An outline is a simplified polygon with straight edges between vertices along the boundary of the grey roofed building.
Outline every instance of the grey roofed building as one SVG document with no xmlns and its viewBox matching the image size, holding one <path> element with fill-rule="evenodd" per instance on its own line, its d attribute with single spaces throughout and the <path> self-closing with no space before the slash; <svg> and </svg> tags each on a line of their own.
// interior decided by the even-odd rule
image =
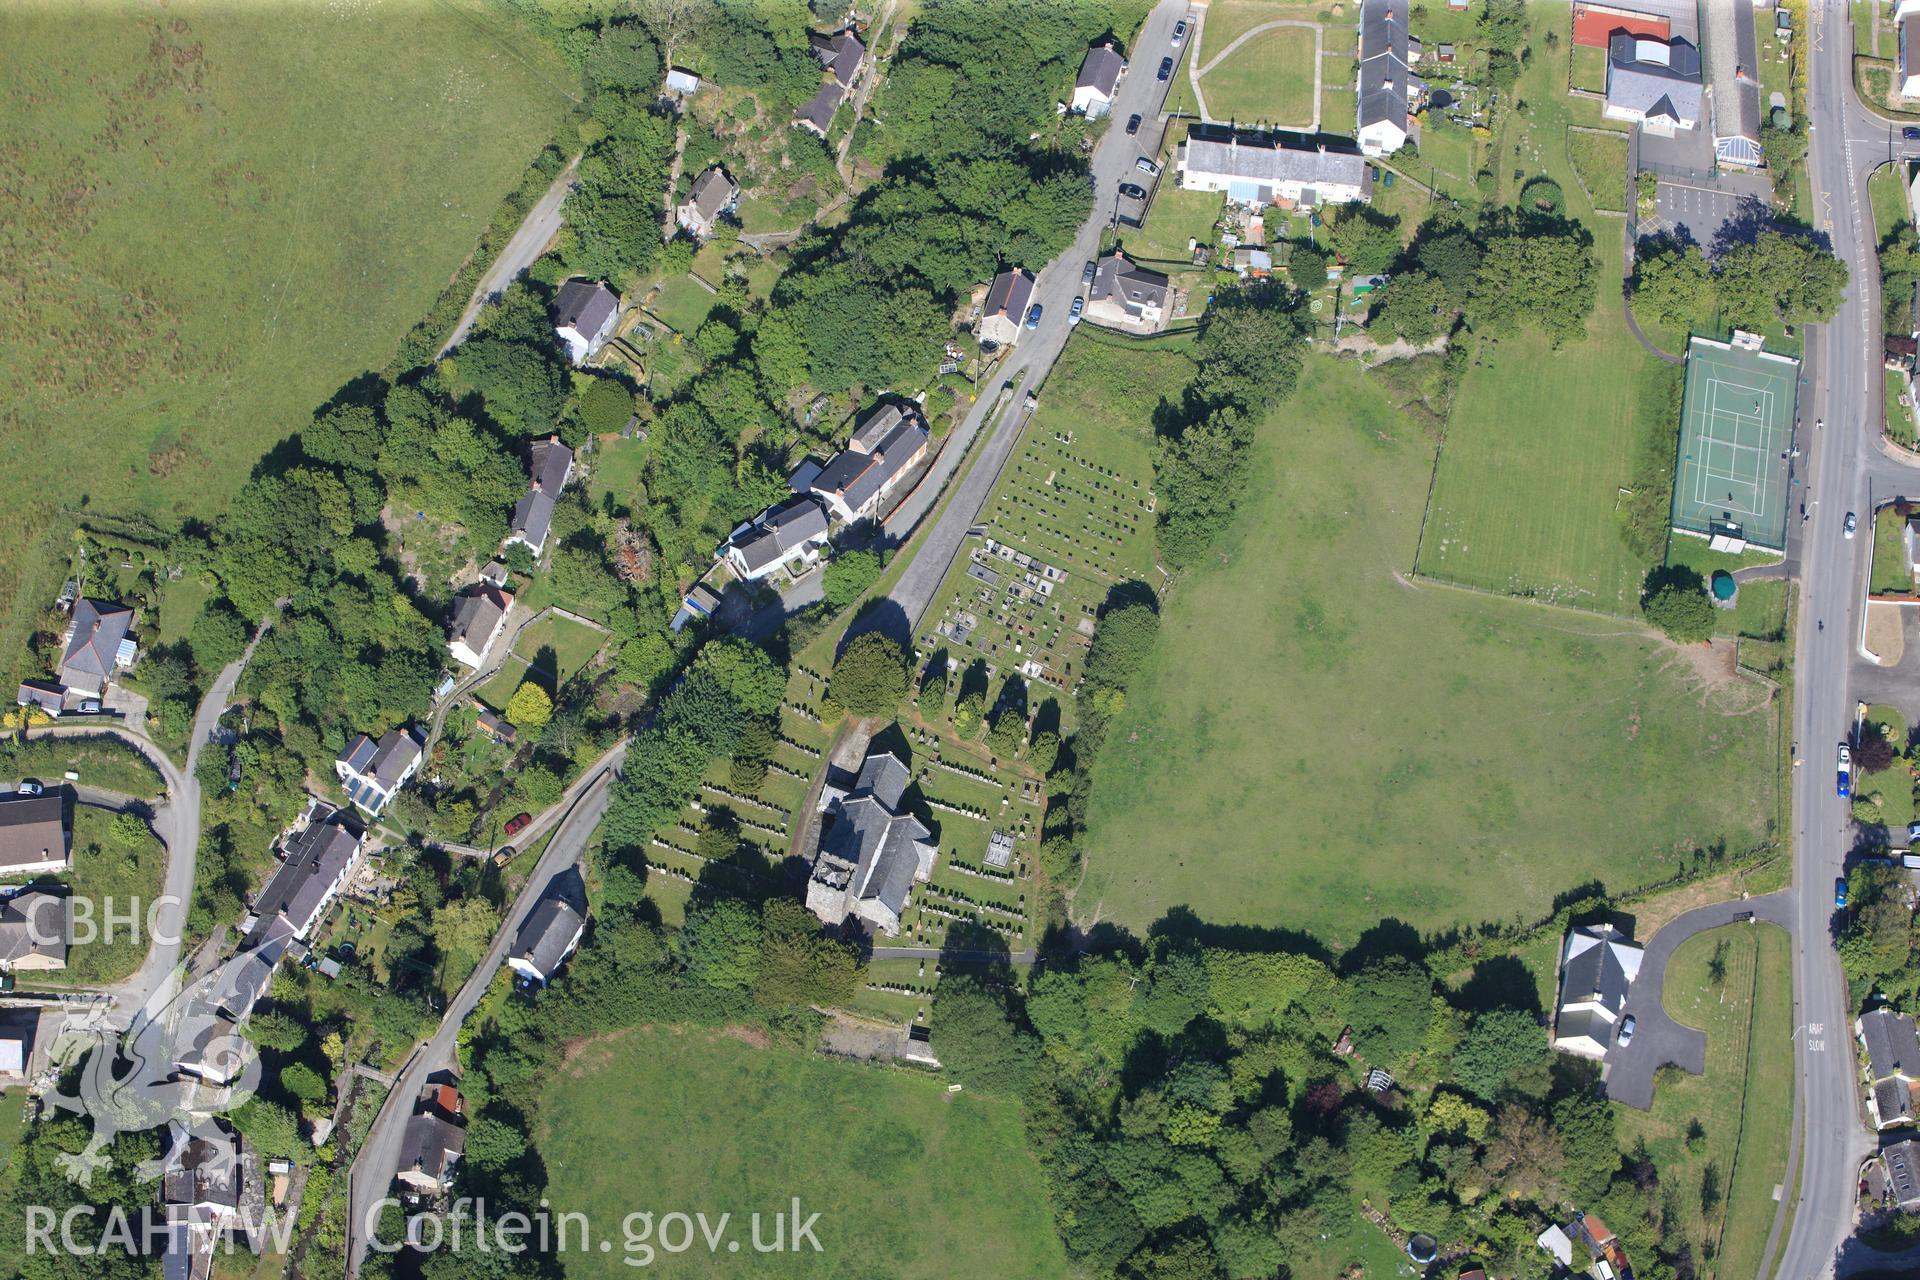
<svg viewBox="0 0 1920 1280">
<path fill-rule="evenodd" d="M 465 1130 L 430 1110 L 420 1110 L 408 1119 L 403 1135 L 397 1179 L 418 1191 L 431 1192 L 445 1189 L 451 1182 L 453 1170 L 464 1152 Z"/>
<path fill-rule="evenodd" d="M 1875 1082 L 1871 1091 L 1872 1111 L 1878 1128 L 1885 1129 L 1911 1124 L 1917 1116 L 1915 1096 L 1916 1082 L 1902 1077 L 1896 1076 Z"/>
<path fill-rule="evenodd" d="M 241 1203 L 243 1187 L 241 1152 L 238 1140 L 221 1132 L 217 1138 L 195 1136 L 176 1126 L 171 1129 L 171 1140 L 163 1167 L 161 1198 L 168 1220 L 214 1225 L 233 1216 Z"/>
<path fill-rule="evenodd" d="M 1149 318 L 1156 322 L 1164 312 L 1168 301 L 1169 277 L 1137 266 L 1117 250 L 1099 262 L 1088 296 L 1090 311 L 1095 303 L 1107 303 L 1134 318 Z"/>
<path fill-rule="evenodd" d="M 1582 1056 L 1601 1058 L 1612 1045 L 1614 1032 L 1630 986 L 1639 970 L 1644 953 L 1610 925 L 1580 926 L 1570 931 L 1562 951 L 1558 1001 L 1554 1025 L 1554 1048 Z"/>
<path fill-rule="evenodd" d="M 483 664 L 512 604 L 513 597 L 489 583 L 478 583 L 462 592 L 456 599 L 449 632 L 449 649 L 453 657 L 465 664 L 478 668 Z"/>
<path fill-rule="evenodd" d="M 831 34 L 813 32 L 808 35 L 812 51 L 825 70 L 843 91 L 852 87 L 867 51 L 851 27 Z"/>
<path fill-rule="evenodd" d="M 59 671 L 60 683 L 96 697 L 110 681 L 117 668 L 128 664 L 132 656 L 126 652 L 127 634 L 133 620 L 133 610 L 123 605 L 83 597 L 75 604 Z"/>
<path fill-rule="evenodd" d="M 585 920 L 581 911 L 560 892 L 552 887 L 529 914 L 518 933 L 509 956 L 509 965 L 526 978 L 542 984 L 550 982 L 576 948 L 584 930 Z"/>
<path fill-rule="evenodd" d="M 394 794 L 417 769 L 422 755 L 421 743 L 411 731 L 396 728 L 388 731 L 376 740 L 363 733 L 335 759 L 336 772 L 353 804 L 371 816 L 377 816 Z"/>
<path fill-rule="evenodd" d="M 806 127 L 824 139 L 830 130 L 835 113 L 845 97 L 845 90 L 836 83 L 828 80 L 819 91 L 796 111 L 795 123 Z"/>
<path fill-rule="evenodd" d="M 901 812 L 902 799 L 911 776 L 903 762 L 889 753 L 869 755 L 848 793 L 833 809 L 833 819 L 821 842 L 809 885 L 807 905 L 830 924 L 858 915 L 889 935 L 897 934 L 912 884 L 929 878 L 937 852 L 927 828 L 910 814 Z"/>
<path fill-rule="evenodd" d="M 1744 5 L 1704 4 L 1707 26 L 1706 66 L 1711 78 L 1711 99 L 1715 155 L 1720 162 L 1747 167 L 1761 167 L 1765 156 L 1760 144 L 1761 110 L 1761 88 L 1756 78 L 1758 63 L 1757 39 L 1751 13 Z"/>
<path fill-rule="evenodd" d="M 1622 30 L 1614 32 L 1609 41 L 1605 113 L 1617 119 L 1644 120 L 1655 128 L 1693 128 L 1701 118 L 1704 90 L 1701 80 L 1701 64 L 1697 48 L 1685 39 L 1660 40 Z"/>
<path fill-rule="evenodd" d="M 1881 1154 L 1887 1165 L 1891 1190 L 1897 1203 L 1910 1211 L 1920 1207 L 1920 1140 L 1909 1138 L 1884 1148 Z"/>
<path fill-rule="evenodd" d="M 59 716 L 64 709 L 65 687 L 52 681 L 30 679 L 21 682 L 18 687 L 17 704 L 22 707 L 35 706 L 52 715 Z"/>
<path fill-rule="evenodd" d="M 740 193 L 739 185 L 718 165 L 714 165 L 699 175 L 692 184 L 688 199 L 676 209 L 676 223 L 696 236 L 704 237 L 710 234 L 721 215 L 734 206 Z"/>
<path fill-rule="evenodd" d="M 891 403 L 882 407 L 856 432 L 846 448 L 817 473 L 807 485 L 806 492 L 821 499 L 832 514 L 847 523 L 875 514 L 880 499 L 925 452 L 931 439 L 917 411 Z"/>
<path fill-rule="evenodd" d="M 348 824 L 347 816 L 343 811 L 315 804 L 305 827 L 286 842 L 286 857 L 254 903 L 253 912 L 258 919 L 255 937 L 278 915 L 284 915 L 295 936 L 304 940 L 345 880 L 361 849 L 362 835 Z"/>
<path fill-rule="evenodd" d="M 1090 88 L 1110 97 L 1127 63 L 1111 42 L 1103 42 L 1088 49 L 1076 81 L 1076 88 Z"/>
<path fill-rule="evenodd" d="M 1871 1075 L 1875 1080 L 1903 1074 L 1920 1080 L 1920 1033 L 1913 1018 L 1888 1008 L 1881 1008 L 1862 1015 L 1858 1021 L 1858 1028 L 1865 1047 Z"/>
<path fill-rule="evenodd" d="M 534 442 L 530 452 L 529 489 L 513 509 L 507 541 L 524 543 L 537 555 L 542 553 L 550 527 L 553 510 L 572 472 L 573 451 L 551 435 L 547 440 Z"/>
<path fill-rule="evenodd" d="M 14 793 L 0 794 L 0 875 L 16 875 L 65 869 L 69 859 L 69 839 L 66 824 L 66 804 L 64 792 L 54 789 L 37 796 Z"/>
<path fill-rule="evenodd" d="M 828 535 L 828 517 L 820 504 L 807 497 L 799 497 L 771 510 L 733 536 L 726 549 L 728 558 L 741 573 L 750 580 L 760 577 L 797 555 L 807 555 L 809 546 L 825 545 Z"/>
<path fill-rule="evenodd" d="M 980 327 L 981 340 L 1007 345 L 1017 342 L 1034 291 L 1035 277 L 1023 269 L 1015 268 L 997 274 L 992 282 L 985 300 Z"/>
<path fill-rule="evenodd" d="M 602 282 L 576 279 L 564 283 L 554 297 L 554 316 L 556 331 L 567 341 L 576 362 L 584 358 L 588 350 L 602 338 L 618 315 L 619 298 Z"/>
<path fill-rule="evenodd" d="M 1192 133 L 1176 154 L 1182 188 L 1227 192 L 1230 198 L 1245 203 L 1271 204 L 1278 198 L 1307 204 L 1344 203 L 1367 200 L 1371 195 L 1372 171 L 1364 155 L 1347 147 L 1294 139 L 1282 134 L 1245 135 L 1231 131 L 1220 134 Z"/>
<path fill-rule="evenodd" d="M 38 971 L 64 968 L 71 929 L 71 905 L 68 895 L 30 888 L 17 892 L 0 904 L 0 971 Z"/>
<path fill-rule="evenodd" d="M 1357 130 L 1364 152 L 1383 155 L 1398 149 L 1408 138 L 1408 101 L 1425 87 L 1411 71 L 1406 0 L 1362 0 L 1359 21 Z"/>
</svg>

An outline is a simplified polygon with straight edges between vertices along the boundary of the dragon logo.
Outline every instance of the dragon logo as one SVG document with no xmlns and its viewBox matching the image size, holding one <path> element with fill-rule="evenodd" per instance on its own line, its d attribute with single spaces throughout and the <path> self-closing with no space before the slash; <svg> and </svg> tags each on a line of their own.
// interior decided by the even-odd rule
<svg viewBox="0 0 1920 1280">
<path fill-rule="evenodd" d="M 203 1136 L 213 1133 L 212 1116 L 238 1108 L 254 1095 L 261 1077 L 258 1055 L 241 1031 L 256 1001 L 264 994 L 282 946 L 269 946 L 240 953 L 173 995 L 174 982 L 162 984 L 134 1015 L 127 1029 L 116 1036 L 106 1004 L 71 1030 L 91 1039 L 74 1093 L 54 1092 L 46 1097 L 51 1106 L 91 1118 L 92 1136 L 84 1150 L 59 1157 L 64 1174 L 81 1186 L 90 1186 L 93 1175 L 110 1161 L 108 1150 L 119 1135 L 164 1127 Z M 143 1162 L 137 1175 L 145 1181 L 162 1177 L 162 1162 Z"/>
</svg>

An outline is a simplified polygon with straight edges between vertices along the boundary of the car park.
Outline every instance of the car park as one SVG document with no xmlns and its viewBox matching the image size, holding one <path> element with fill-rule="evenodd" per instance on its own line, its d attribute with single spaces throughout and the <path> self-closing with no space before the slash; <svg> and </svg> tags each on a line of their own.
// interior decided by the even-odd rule
<svg viewBox="0 0 1920 1280">
<path fill-rule="evenodd" d="M 1043 307 L 1036 302 L 1030 309 L 1027 315 L 1025 326 L 1028 330 L 1037 330 L 1043 313 Z"/>
<path fill-rule="evenodd" d="M 504 829 L 504 834 L 510 838 L 515 836 L 531 822 L 532 818 L 529 813 L 522 812 L 508 821 Z"/>
<path fill-rule="evenodd" d="M 1637 1028 L 1637 1021 L 1635 1015 L 1629 1015 L 1622 1020 L 1617 1038 L 1618 1045 L 1624 1047 L 1630 1044 Z"/>
<path fill-rule="evenodd" d="M 1163 57 L 1157 72 L 1157 80 L 1161 82 L 1169 81 L 1174 64 L 1172 57 Z"/>
<path fill-rule="evenodd" d="M 1844 527 L 1844 537 L 1851 540 L 1855 535 L 1857 528 L 1857 517 L 1855 512 L 1848 512 L 1845 518 Z"/>
<path fill-rule="evenodd" d="M 1134 136 L 1138 134 L 1142 121 L 1142 114 L 1134 113 L 1128 120 L 1125 127 L 1126 136 Z"/>
<path fill-rule="evenodd" d="M 1076 296 L 1071 305 L 1069 315 L 1068 325 L 1076 325 L 1081 321 L 1085 301 L 1084 297 Z"/>
</svg>

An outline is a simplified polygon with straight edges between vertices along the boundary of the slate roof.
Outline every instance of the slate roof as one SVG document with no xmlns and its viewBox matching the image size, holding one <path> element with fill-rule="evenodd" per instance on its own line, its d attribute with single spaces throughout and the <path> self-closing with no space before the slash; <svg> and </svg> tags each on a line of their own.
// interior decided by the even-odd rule
<svg viewBox="0 0 1920 1280">
<path fill-rule="evenodd" d="M 1873 1087 L 1874 1109 L 1881 1127 L 1887 1127 L 1913 1121 L 1916 1116 L 1914 1093 L 1915 1083 L 1897 1076 L 1878 1081 Z"/>
<path fill-rule="evenodd" d="M 1859 1020 L 1861 1036 L 1865 1046 L 1871 1078 L 1876 1081 L 1899 1075 L 1920 1080 L 1920 1036 L 1913 1018 L 1886 1007 L 1862 1015 Z"/>
<path fill-rule="evenodd" d="M 1881 1154 L 1886 1162 L 1895 1199 L 1904 1207 L 1920 1203 L 1920 1141 L 1910 1138 L 1884 1148 Z"/>
<path fill-rule="evenodd" d="M 1684 39 L 1661 41 L 1619 30 L 1610 39 L 1606 97 L 1609 105 L 1655 118 L 1663 117 L 1689 125 L 1700 120 L 1703 98 L 1700 57 L 1697 48 Z"/>
<path fill-rule="evenodd" d="M 551 895 L 541 898 L 516 935 L 513 956 L 525 961 L 545 978 L 551 978 L 563 962 L 584 924 L 583 916 L 573 905 L 560 897 Z"/>
<path fill-rule="evenodd" d="M 345 764 L 352 772 L 377 781 L 382 789 L 390 791 L 421 755 L 421 745 L 410 732 L 396 728 L 385 733 L 376 741 L 363 733 L 337 757 L 337 762 Z"/>
<path fill-rule="evenodd" d="M 410 1117 L 405 1128 L 399 1168 L 401 1172 L 419 1172 L 438 1182 L 444 1181 L 464 1150 L 465 1130 L 430 1111 L 420 1111 Z"/>
<path fill-rule="evenodd" d="M 866 48 L 850 28 L 829 35 L 816 32 L 810 34 L 809 39 L 814 55 L 843 90 L 852 86 Z"/>
<path fill-rule="evenodd" d="M 1555 1030 L 1556 1038 L 1566 1040 L 1588 1037 L 1604 1047 L 1611 1041 L 1614 1024 L 1601 1010 L 1618 1019 L 1630 985 L 1639 970 L 1643 950 L 1625 941 L 1618 931 L 1604 925 L 1576 927 L 1569 935 L 1563 951 L 1560 994 Z M 1570 1009 L 1571 1004 L 1590 1007 Z"/>
<path fill-rule="evenodd" d="M 63 683 L 95 689 L 108 681 L 115 669 L 119 651 L 133 620 L 132 610 L 124 605 L 82 597 L 73 607 L 72 630 L 61 661 L 60 673 Z"/>
<path fill-rule="evenodd" d="M 52 681 L 30 679 L 19 683 L 16 704 L 23 707 L 34 705 L 54 715 L 60 714 L 64 707 L 65 693 L 64 686 Z"/>
<path fill-rule="evenodd" d="M 1117 251 L 1100 261 L 1088 297 L 1090 302 L 1111 300 L 1136 317 L 1149 308 L 1165 310 L 1170 280 L 1167 276 L 1138 267 Z"/>
<path fill-rule="evenodd" d="M 792 500 L 768 513 L 736 539 L 734 544 L 749 572 L 755 572 L 782 559 L 794 549 L 810 541 L 827 537 L 828 519 L 820 505 L 809 498 L 801 497 Z"/>
<path fill-rule="evenodd" d="M 1076 82 L 1076 89 L 1091 88 L 1110 99 L 1126 64 L 1125 60 L 1109 42 L 1088 48 Z"/>
<path fill-rule="evenodd" d="M 1017 268 L 997 274 L 990 287 L 983 314 L 986 317 L 1005 315 L 1018 324 L 1023 322 L 1034 288 L 1034 277 L 1023 269 Z"/>
<path fill-rule="evenodd" d="M 1361 126 L 1388 122 L 1404 133 L 1407 128 L 1407 106 L 1408 84 L 1417 80 L 1410 71 L 1408 30 L 1406 24 L 1406 0 L 1363 0 L 1360 14 L 1358 120 Z"/>
<path fill-rule="evenodd" d="M 449 637 L 476 649 L 483 645 L 511 604 L 511 596 L 488 584 L 477 584 L 457 596 Z"/>
<path fill-rule="evenodd" d="M 205 1206 L 237 1210 L 242 1192 L 238 1143 L 223 1134 L 218 1142 L 202 1137 L 185 1137 L 172 1143 L 163 1167 L 162 1202 L 167 1206 L 188 1209 Z"/>
<path fill-rule="evenodd" d="M 572 280 L 561 286 L 555 297 L 554 312 L 556 328 L 571 328 L 584 335 L 594 335 L 618 310 L 618 297 L 599 281 Z"/>
<path fill-rule="evenodd" d="M 1363 154 L 1349 149 L 1297 144 L 1280 135 L 1250 138 L 1231 134 L 1225 137 L 1190 136 L 1184 147 L 1185 170 L 1268 184 L 1291 182 L 1321 185 L 1357 186 L 1364 193 L 1371 189 L 1370 169 Z"/>
<path fill-rule="evenodd" d="M 340 873 L 350 864 L 360 845 L 360 835 L 345 822 L 345 814 L 340 810 L 322 809 L 314 814 L 307 827 L 287 842 L 286 856 L 255 902 L 254 913 L 264 921 L 282 912 L 297 929 L 305 929 Z"/>
<path fill-rule="evenodd" d="M 64 794 L 56 789 L 39 796 L 0 793 L 0 874 L 9 869 L 64 859 L 68 853 Z"/>
<path fill-rule="evenodd" d="M 1751 14 L 1743 7 L 1704 5 L 1708 23 L 1707 67 L 1711 74 L 1713 122 L 1716 152 L 1722 159 L 1753 165 L 1761 162 L 1762 154 L 1759 145 L 1761 98 L 1757 76 L 1757 41 Z"/>
<path fill-rule="evenodd" d="M 797 110 L 795 119 L 812 125 L 820 134 L 825 135 L 831 126 L 835 112 L 845 96 L 845 90 L 836 83 L 827 81 L 811 99 Z"/>
<path fill-rule="evenodd" d="M 543 546 L 550 526 L 553 511 L 570 471 L 573 458 L 573 451 L 553 437 L 533 444 L 530 455 L 530 479 L 528 492 L 514 507 L 511 524 L 511 531 L 533 546 Z"/>
<path fill-rule="evenodd" d="M 690 192 L 689 203 L 698 211 L 702 218 L 710 222 L 732 203 L 739 191 L 738 185 L 718 166 L 713 166 L 701 174 L 694 182 Z"/>
<path fill-rule="evenodd" d="M 931 838 L 928 829 L 911 815 L 898 812 L 901 797 L 911 777 L 905 765 L 895 757 L 885 753 L 868 757 L 848 798 L 841 802 L 838 815 L 821 844 L 822 853 L 854 866 L 848 893 L 853 900 L 876 900 L 897 916 L 904 907 L 912 884 L 923 865 L 922 844 Z"/>
<path fill-rule="evenodd" d="M 812 480 L 808 491 L 825 496 L 838 496 L 849 509 L 858 512 L 877 496 L 928 442 L 929 435 L 917 416 L 896 411 L 887 434 L 877 444 L 864 451 L 850 447 L 838 455 Z"/>
<path fill-rule="evenodd" d="M 64 963 L 70 932 L 70 902 L 68 896 L 35 889 L 24 889 L 0 903 L 0 965 L 13 965 L 33 957 Z"/>
</svg>

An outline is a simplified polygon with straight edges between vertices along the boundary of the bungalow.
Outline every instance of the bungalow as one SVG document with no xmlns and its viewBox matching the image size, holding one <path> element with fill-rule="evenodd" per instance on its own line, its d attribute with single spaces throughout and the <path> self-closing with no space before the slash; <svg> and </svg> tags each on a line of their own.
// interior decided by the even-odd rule
<svg viewBox="0 0 1920 1280">
<path fill-rule="evenodd" d="M 418 769 L 422 756 L 422 744 L 412 730 L 390 729 L 377 741 L 365 734 L 360 735 L 334 760 L 336 774 L 352 803 L 370 817 L 377 817 L 394 795 Z"/>
<path fill-rule="evenodd" d="M 19 890 L 0 903 L 0 972 L 10 973 L 64 969 L 71 932 L 71 904 L 67 894 L 28 888 Z"/>
<path fill-rule="evenodd" d="M 1371 190 L 1371 170 L 1361 153 L 1320 143 L 1310 144 L 1282 135 L 1245 135 L 1228 131 L 1224 136 L 1194 134 L 1176 150 L 1176 169 L 1181 189 L 1226 193 L 1231 200 L 1253 206 L 1277 205 L 1284 208 L 1369 201 Z"/>
<path fill-rule="evenodd" d="M 550 982 L 578 946 L 584 932 L 585 918 L 581 911 L 561 893 L 550 888 L 548 894 L 537 903 L 520 928 L 508 958 L 508 965 L 526 981 L 543 986 Z"/>
<path fill-rule="evenodd" d="M 359 859 L 364 839 L 343 811 L 315 802 L 306 814 L 303 826 L 284 843 L 284 859 L 253 904 L 251 937 L 264 936 L 276 919 L 283 919 L 294 937 L 305 941 L 346 882 Z"/>
<path fill-rule="evenodd" d="M 101 696 L 117 671 L 133 664 L 137 657 L 137 643 L 127 635 L 134 619 L 133 611 L 125 605 L 82 598 L 74 606 L 71 623 L 64 636 L 64 649 L 58 673 L 60 681 L 70 692 L 96 698 Z"/>
<path fill-rule="evenodd" d="M 1629 988 L 1639 970 L 1644 953 L 1609 924 L 1580 926 L 1571 930 L 1562 951 L 1553 1047 L 1563 1052 L 1596 1059 L 1603 1057 L 1612 1045 L 1613 1037 Z"/>
<path fill-rule="evenodd" d="M 443 1194 L 451 1188 L 454 1170 L 463 1155 L 466 1131 L 437 1112 L 423 1107 L 409 1118 L 403 1133 L 401 1155 L 396 1180 L 415 1195 L 431 1197 Z"/>
<path fill-rule="evenodd" d="M 998 273 L 990 286 L 979 328 L 981 342 L 1011 346 L 1017 342 L 1022 330 L 1035 282 L 1033 275 L 1020 267 Z"/>
<path fill-rule="evenodd" d="M 1085 316 L 1087 320 L 1118 328 L 1146 332 L 1156 331 L 1162 326 L 1168 308 L 1169 280 L 1167 276 L 1137 266 L 1117 250 L 1100 261 L 1088 292 Z"/>
<path fill-rule="evenodd" d="M 755 581 L 779 571 L 802 572 L 816 564 L 829 543 L 827 514 L 820 504 L 807 497 L 799 497 L 771 509 L 735 530 L 720 553 L 743 580 Z"/>
<path fill-rule="evenodd" d="M 513 604 L 513 596 L 489 584 L 476 584 L 463 591 L 456 599 L 448 640 L 449 653 L 456 661 L 473 668 L 483 667 L 491 648 L 503 632 Z"/>
<path fill-rule="evenodd" d="M 912 778 L 905 764 L 889 753 L 869 755 L 846 796 L 831 803 L 829 824 L 819 846 L 808 885 L 807 906 L 829 924 L 837 924 L 852 916 L 863 919 L 889 936 L 895 936 L 913 884 L 929 880 L 938 850 L 927 828 L 903 808 L 903 794 Z"/>
<path fill-rule="evenodd" d="M 894 489 L 908 470 L 924 456 L 930 438 L 916 406 L 888 403 L 873 413 L 851 438 L 846 448 L 807 482 L 802 491 L 820 500 L 837 520 L 849 523 L 877 515 L 883 498 Z"/>
<path fill-rule="evenodd" d="M 64 792 L 56 790 L 39 795 L 0 794 L 0 876 L 25 876 L 67 870 L 70 862 L 70 838 L 66 820 L 66 798 Z"/>
<path fill-rule="evenodd" d="M 1069 106 L 1071 111 L 1095 119 L 1105 117 L 1111 110 L 1119 80 L 1129 65 L 1112 41 L 1102 41 L 1089 48 L 1083 60 Z"/>
<path fill-rule="evenodd" d="M 1686 39 L 1661 40 L 1620 31 L 1615 33 L 1609 45 L 1605 118 L 1641 125 L 1646 132 L 1663 137 L 1672 137 L 1677 130 L 1693 130 L 1702 116 L 1703 90 L 1699 50 Z"/>
<path fill-rule="evenodd" d="M 1398 150 L 1409 138 L 1408 104 L 1417 101 L 1427 86 L 1411 72 L 1406 0 L 1361 0 L 1359 18 L 1358 78 L 1356 135 L 1366 156 L 1384 156 Z"/>
<path fill-rule="evenodd" d="M 1893 15 L 1897 38 L 1897 93 L 1904 97 L 1920 97 L 1920 0 L 1898 0 Z"/>
<path fill-rule="evenodd" d="M 571 478 L 574 458 L 573 451 L 558 440 L 557 436 L 551 436 L 545 441 L 536 442 L 531 448 L 529 491 L 514 507 L 505 545 L 520 543 L 528 547 L 536 557 L 543 553 L 556 500 Z"/>
<path fill-rule="evenodd" d="M 619 298 L 605 284 L 597 281 L 571 280 L 561 286 L 555 298 L 554 310 L 556 334 L 566 346 L 572 363 L 580 364 L 600 346 L 613 331 L 619 317 Z"/>
<path fill-rule="evenodd" d="M 1914 1124 L 1920 1111 L 1920 1041 L 1914 1018 L 1883 1007 L 1862 1015 L 1855 1023 L 1855 1033 L 1862 1047 L 1862 1062 L 1868 1087 L 1868 1110 L 1880 1130 Z"/>
<path fill-rule="evenodd" d="M 693 183 L 687 200 L 677 207 L 675 213 L 676 223 L 694 237 L 703 240 L 711 236 L 719 217 L 734 210 L 740 194 L 740 186 L 717 164 L 703 172 Z"/>
</svg>

